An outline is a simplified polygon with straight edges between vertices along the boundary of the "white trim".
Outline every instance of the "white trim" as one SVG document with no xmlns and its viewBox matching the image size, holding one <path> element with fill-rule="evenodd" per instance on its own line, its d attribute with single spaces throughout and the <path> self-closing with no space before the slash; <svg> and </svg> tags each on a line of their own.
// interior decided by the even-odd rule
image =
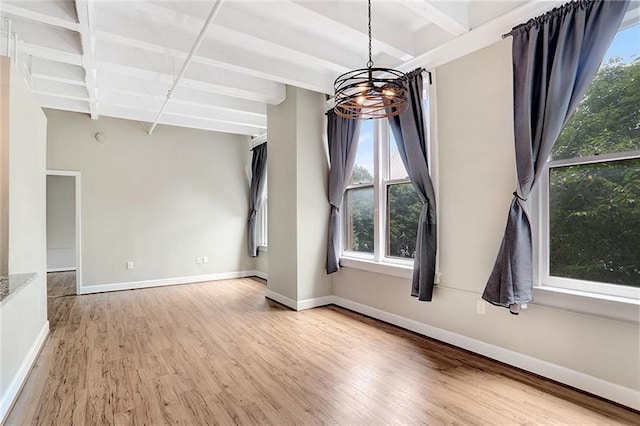
<svg viewBox="0 0 640 426">
<path fill-rule="evenodd" d="M 250 139 L 250 149 L 252 149 L 262 144 L 267 142 L 267 132 L 265 132 L 261 134 Z"/>
<path fill-rule="evenodd" d="M 292 299 L 275 292 L 271 290 L 267 289 L 265 295 L 265 297 L 286 306 L 294 310 L 297 310 L 297 305 L 296 301 Z"/>
<path fill-rule="evenodd" d="M 342 267 L 350 268 L 375 273 L 400 278 L 411 279 L 413 272 L 413 265 L 405 265 L 401 264 L 377 262 L 373 260 L 349 258 L 344 256 L 340 258 L 340 263 Z"/>
<path fill-rule="evenodd" d="M 4 393 L 0 402 L 0 424 L 4 424 L 4 422 L 22 389 L 33 366 L 40 352 L 49 333 L 49 321 L 46 321 L 43 327 L 27 353 L 23 362 Z"/>
<path fill-rule="evenodd" d="M 627 298 L 590 293 L 586 292 L 547 286 L 534 286 L 534 301 L 530 304 L 535 305 L 546 306 L 572 312 L 618 321 L 622 321 L 634 324 L 640 324 L 640 300 L 635 300 Z"/>
<path fill-rule="evenodd" d="M 254 272 L 253 270 L 253 275 L 260 278 L 268 281 L 268 274 L 265 272 L 257 270 L 255 270 Z"/>
<path fill-rule="evenodd" d="M 77 171 L 61 170 L 48 170 L 46 172 L 46 176 L 66 176 L 75 178 L 75 215 L 76 237 L 75 246 L 76 260 L 76 294 L 80 296 L 83 287 L 82 268 L 82 223 L 81 225 L 82 214 L 81 205 L 82 207 L 81 196 L 82 192 L 81 177 L 81 172 Z"/>
<path fill-rule="evenodd" d="M 46 270 L 47 273 L 58 272 L 67 272 L 76 271 L 76 268 L 74 267 L 61 267 L 59 268 L 50 268 Z"/>
<path fill-rule="evenodd" d="M 249 271 L 241 271 L 222 273 L 198 275 L 190 276 L 148 280 L 103 284 L 83 286 L 79 294 L 89 294 L 115 291 L 139 289 L 183 284 L 239 278 L 245 278 L 253 276 L 258 276 L 260 272 L 251 270 Z"/>
<path fill-rule="evenodd" d="M 333 295 L 333 304 L 400 327 L 414 332 L 470 351 L 573 387 L 607 399 L 637 410 L 640 409 L 640 399 L 636 390 L 622 386 L 555 364 L 459 334 L 432 326 L 404 317 Z"/>
<path fill-rule="evenodd" d="M 306 299 L 298 301 L 285 296 L 268 289 L 266 289 L 265 297 L 288 307 L 296 311 L 300 311 L 323 306 L 326 306 L 334 303 L 334 296 L 330 295 L 316 298 Z"/>
<path fill-rule="evenodd" d="M 313 308 L 330 305 L 334 303 L 334 296 L 325 296 L 321 297 L 301 300 L 297 302 L 297 311 L 300 311 Z"/>
</svg>

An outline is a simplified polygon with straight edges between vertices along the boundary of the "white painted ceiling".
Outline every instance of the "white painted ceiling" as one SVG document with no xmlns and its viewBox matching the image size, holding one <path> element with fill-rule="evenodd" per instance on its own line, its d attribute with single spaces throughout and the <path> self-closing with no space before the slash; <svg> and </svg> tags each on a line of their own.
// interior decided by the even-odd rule
<svg viewBox="0 0 640 426">
<path fill-rule="evenodd" d="M 213 6 L 215 1 L 15 0 L 3 0 L 2 15 L 11 21 L 11 31 L 16 33 L 19 66 L 29 75 L 33 92 L 43 107 L 86 113 L 94 118 L 105 116 L 153 122 Z M 227 0 L 222 5 L 204 41 L 168 104 L 159 123 L 254 136 L 265 133 L 267 124 L 266 109 L 268 104 L 280 104 L 285 98 L 285 84 L 330 94 L 336 77 L 349 69 L 365 67 L 367 59 L 367 6 L 365 0 L 319 1 L 266 0 L 252 1 Z M 408 71 L 418 66 L 432 67 L 495 42 L 513 26 L 556 6 L 563 1 L 480 1 L 373 0 L 373 52 L 376 65 Z"/>
</svg>

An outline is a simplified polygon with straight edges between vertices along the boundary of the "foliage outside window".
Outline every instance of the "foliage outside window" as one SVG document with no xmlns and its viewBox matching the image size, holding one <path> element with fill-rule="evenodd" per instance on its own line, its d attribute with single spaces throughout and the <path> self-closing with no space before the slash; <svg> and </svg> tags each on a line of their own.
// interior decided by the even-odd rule
<svg viewBox="0 0 640 426">
<path fill-rule="evenodd" d="M 344 206 L 344 251 L 347 256 L 365 257 L 376 261 L 403 260 L 412 260 L 415 256 L 417 228 L 422 203 L 409 178 L 399 154 L 387 120 L 367 120 L 362 123 L 356 161 L 352 177 L 345 193 Z"/>
<path fill-rule="evenodd" d="M 632 295 L 635 287 L 640 289 L 640 25 L 636 24 L 619 32 L 591 86 L 576 112 L 567 124 L 555 145 L 548 166 L 548 173 L 543 181 L 543 211 L 542 230 L 543 265 L 542 277 L 546 284 L 573 289 L 623 296 Z"/>
</svg>

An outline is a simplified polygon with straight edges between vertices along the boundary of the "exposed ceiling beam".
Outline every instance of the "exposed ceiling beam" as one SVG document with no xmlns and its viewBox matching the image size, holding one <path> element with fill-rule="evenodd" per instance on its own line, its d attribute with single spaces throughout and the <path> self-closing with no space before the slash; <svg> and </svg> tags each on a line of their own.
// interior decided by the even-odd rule
<svg viewBox="0 0 640 426">
<path fill-rule="evenodd" d="M 22 7 L 15 3 L 8 3 L 4 2 L 1 9 L 8 15 L 28 19 L 37 22 L 74 31 L 79 31 L 79 27 L 78 23 L 49 15 L 44 13 L 41 13 Z"/>
<path fill-rule="evenodd" d="M 397 68 L 403 71 L 409 71 L 418 67 L 424 67 L 430 70 L 456 59 L 491 45 L 501 40 L 502 34 L 509 32 L 511 28 L 530 19 L 540 15 L 560 5 L 568 2 L 568 0 L 532 0 L 527 3 L 505 14 L 443 44 L 438 47 L 407 62 Z"/>
<path fill-rule="evenodd" d="M 171 114 L 166 114 L 161 119 L 160 124 L 191 128 L 252 136 L 257 136 L 266 130 L 261 128 L 221 123 L 214 121 L 178 116 Z M 141 110 L 124 106 L 116 106 L 100 104 L 100 115 L 131 120 L 136 120 L 148 123 L 152 123 L 155 118 L 155 113 L 150 111 Z"/>
<path fill-rule="evenodd" d="M 261 102 L 255 102 L 243 99 L 222 95 L 215 93 L 183 87 L 178 87 L 172 99 L 175 102 L 228 112 L 240 112 L 244 114 L 260 117 L 266 117 L 266 104 Z M 155 85 L 153 80 L 142 78 L 138 78 L 117 74 L 102 70 L 100 76 L 100 82 L 102 89 L 137 96 L 146 96 L 164 98 L 166 91 L 159 86 Z"/>
<path fill-rule="evenodd" d="M 319 67 L 341 73 L 361 65 L 366 59 L 333 44 L 329 44 L 317 37 L 297 31 L 293 28 L 288 29 L 282 22 L 276 22 L 240 9 L 238 3 L 227 3 L 207 34 L 208 39 L 231 44 L 261 55 L 287 61 L 294 64 L 304 64 L 309 68 Z M 126 24 L 128 34 L 124 34 L 113 27 L 112 22 L 121 28 L 124 22 L 138 17 L 164 25 L 169 25 L 180 32 L 191 34 L 196 33 L 203 23 L 203 18 L 182 13 L 180 3 L 164 3 L 159 4 L 134 2 L 129 4 L 124 15 L 122 8 L 109 3 L 101 4 L 101 16 L 121 16 L 118 20 L 108 19 L 111 25 L 100 28 L 107 33 L 118 34 L 130 38 L 134 33 L 137 38 L 142 30 Z M 201 2 L 203 11 L 207 4 Z M 173 41 L 173 37 L 169 40 L 165 39 L 161 41 Z M 156 37 L 156 43 L 160 42 Z"/>
<path fill-rule="evenodd" d="M 82 66 L 82 54 L 71 53 L 30 43 L 19 39 L 18 44 L 18 51 L 31 56 L 72 65 Z"/>
<path fill-rule="evenodd" d="M 165 113 L 180 116 L 237 125 L 262 128 L 266 128 L 267 124 L 267 117 L 241 113 L 236 111 L 232 112 L 216 110 L 202 106 L 191 105 L 178 102 L 172 98 L 170 102 L 165 109 Z M 102 88 L 99 97 L 99 105 L 124 105 L 135 109 L 156 112 L 162 107 L 165 97 L 158 97 L 138 96 L 134 94 L 127 94 L 117 91 Z"/>
<path fill-rule="evenodd" d="M 461 2 L 444 3 L 440 6 L 447 6 L 452 10 L 448 13 L 442 10 L 431 2 L 424 0 L 396 0 L 416 14 L 453 35 L 458 36 L 464 34 L 470 30 L 468 19 L 466 15 L 468 4 Z M 452 16 L 453 13 L 458 13 L 458 20 Z"/>
<path fill-rule="evenodd" d="M 197 55 L 193 57 L 193 62 L 240 73 L 246 75 L 316 91 L 328 93 L 332 90 L 332 83 L 336 76 L 348 70 L 341 66 L 339 71 L 327 71 L 321 72 L 309 68 L 307 63 L 303 67 L 297 62 L 288 62 L 283 60 L 275 59 L 270 55 L 264 55 L 246 50 L 224 42 L 205 42 L 201 46 Z M 141 35 L 137 37 L 131 36 L 124 36 L 104 31 L 95 31 L 97 39 L 116 43 L 123 46 L 131 47 L 185 60 L 188 53 L 179 47 L 185 45 L 185 38 L 181 38 L 182 33 L 176 32 L 170 40 L 166 40 L 164 46 L 157 44 L 157 38 L 152 34 Z M 126 26 L 122 30 L 126 34 Z"/>
<path fill-rule="evenodd" d="M 82 61 L 82 65 L 85 71 L 85 76 L 86 88 L 89 97 L 90 113 L 92 119 L 98 119 L 97 96 L 97 69 L 95 63 L 95 40 L 92 34 L 92 22 L 95 18 L 92 12 L 92 0 L 75 0 L 76 11 L 78 17 L 81 43 L 83 52 Z"/>
<path fill-rule="evenodd" d="M 32 92 L 38 94 L 53 96 L 68 99 L 72 99 L 89 102 L 86 91 L 83 86 L 72 85 L 44 79 L 36 78 L 35 79 L 32 74 Z"/>
<path fill-rule="evenodd" d="M 193 63 L 179 86 L 189 87 L 233 97 L 272 104 L 280 104 L 286 97 L 285 85 L 280 83 L 198 63 Z M 171 86 L 177 73 L 175 65 L 180 65 L 181 61 L 166 55 L 123 46 L 106 43 L 101 41 L 98 52 L 97 62 L 99 69 L 139 78 L 148 78 Z"/>
<path fill-rule="evenodd" d="M 42 108 L 47 108 L 60 110 L 77 112 L 82 113 L 89 113 L 89 106 L 87 101 L 83 101 L 72 99 L 65 98 L 61 98 L 57 96 L 53 96 L 45 94 L 34 94 L 39 103 Z"/>
<path fill-rule="evenodd" d="M 270 4 L 260 3 L 252 3 L 252 7 L 262 7 L 263 14 L 272 13 L 280 15 L 284 14 L 298 17 L 299 21 L 304 23 L 306 27 L 322 29 L 326 34 L 340 34 L 340 40 L 351 40 L 364 51 L 367 45 L 368 38 L 366 20 L 366 9 L 362 9 L 361 19 L 353 19 L 345 14 L 345 10 L 340 10 L 357 4 L 352 2 L 302 2 L 298 3 L 293 0 L 283 0 L 277 9 Z M 383 28 L 380 25 L 373 30 L 373 47 L 401 61 L 407 61 L 415 57 L 410 37 L 404 37 L 404 32 L 391 29 Z"/>
<path fill-rule="evenodd" d="M 44 79 L 64 83 L 85 86 L 84 77 L 84 71 L 82 67 L 35 57 L 32 57 L 31 62 L 31 76 L 34 78 Z"/>
</svg>

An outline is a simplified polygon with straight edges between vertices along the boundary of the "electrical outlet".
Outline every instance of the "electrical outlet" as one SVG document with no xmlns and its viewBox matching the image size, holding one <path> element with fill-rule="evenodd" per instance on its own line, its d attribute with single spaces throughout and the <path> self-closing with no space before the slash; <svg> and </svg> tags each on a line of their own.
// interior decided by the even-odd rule
<svg viewBox="0 0 640 426">
<path fill-rule="evenodd" d="M 486 305 L 484 301 L 480 300 L 478 300 L 477 303 L 477 314 L 484 315 L 486 314 Z"/>
<path fill-rule="evenodd" d="M 208 256 L 203 256 L 202 261 L 203 264 L 207 264 L 208 262 Z"/>
<path fill-rule="evenodd" d="M 196 264 L 202 264 L 202 258 L 200 257 L 196 257 Z"/>
<path fill-rule="evenodd" d="M 130 270 L 133 269 L 134 269 L 134 265 L 132 261 L 128 261 L 126 267 L 126 268 Z"/>
</svg>

